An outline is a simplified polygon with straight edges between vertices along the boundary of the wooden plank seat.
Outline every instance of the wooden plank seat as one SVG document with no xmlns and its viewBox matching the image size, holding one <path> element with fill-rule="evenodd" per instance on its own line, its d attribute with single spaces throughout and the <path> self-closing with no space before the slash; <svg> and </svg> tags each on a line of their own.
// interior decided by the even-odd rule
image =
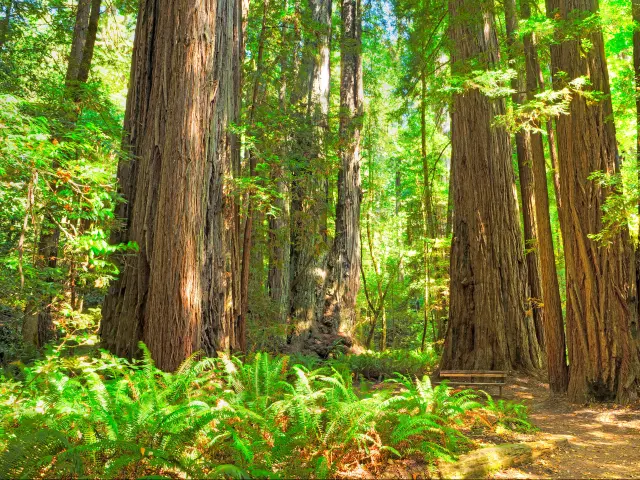
<svg viewBox="0 0 640 480">
<path fill-rule="evenodd" d="M 452 379 L 454 381 L 449 381 L 447 385 L 464 386 L 499 386 L 499 395 L 502 396 L 502 388 L 506 383 L 507 372 L 503 371 L 473 370 L 443 370 L 439 375 L 442 380 Z"/>
</svg>

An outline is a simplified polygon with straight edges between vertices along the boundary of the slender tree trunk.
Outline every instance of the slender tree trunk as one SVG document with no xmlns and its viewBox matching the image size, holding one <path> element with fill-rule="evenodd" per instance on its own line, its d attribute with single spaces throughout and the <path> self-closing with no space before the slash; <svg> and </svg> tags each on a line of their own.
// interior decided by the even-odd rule
<svg viewBox="0 0 640 480">
<path fill-rule="evenodd" d="M 65 85 L 67 98 L 76 100 L 78 87 L 86 81 L 86 77 L 80 78 L 80 74 L 86 71 L 87 78 L 91 64 L 99 16 L 95 18 L 91 17 L 91 0 L 79 0 L 77 8 L 74 29 L 65 80 Z M 55 336 L 55 328 L 53 322 L 53 310 L 54 298 L 50 295 L 42 298 L 39 305 L 30 304 L 26 307 L 24 322 L 28 330 L 37 330 L 36 346 L 41 347 Z M 36 264 L 39 268 L 57 269 L 58 264 L 60 230 L 48 211 L 45 215 L 38 244 L 38 258 Z M 88 46 L 87 37 L 90 28 L 94 28 L 93 39 Z M 73 111 L 69 120 L 74 124 L 77 119 L 79 112 Z M 58 187 L 55 179 L 52 188 L 55 195 Z M 46 280 L 51 284 L 56 280 L 50 275 Z M 54 160 L 53 169 L 58 168 L 59 164 Z M 31 324 L 38 326 L 36 327 L 27 326 Z"/>
<path fill-rule="evenodd" d="M 101 0 L 91 0 L 91 10 L 88 22 L 86 37 L 82 52 L 82 58 L 78 68 L 78 74 L 77 79 L 78 83 L 87 83 L 94 52 L 100 16 Z"/>
<path fill-rule="evenodd" d="M 542 135 L 537 131 L 524 131 L 525 139 L 529 146 L 533 168 L 535 203 L 538 237 L 537 244 L 541 268 L 542 290 L 542 300 L 544 315 L 545 343 L 550 389 L 555 393 L 565 393 L 568 385 L 568 371 L 566 357 L 566 345 L 561 300 L 557 274 L 549 208 L 549 196 L 547 180 L 544 147 Z M 540 81 L 539 73 L 540 69 L 535 36 L 530 31 L 523 36 L 524 51 L 526 66 L 526 91 L 529 100 L 533 100 L 538 92 L 544 88 Z M 522 19 L 529 19 L 531 14 L 529 0 L 522 0 L 521 5 Z"/>
<path fill-rule="evenodd" d="M 269 217 L 268 249 L 269 257 L 268 281 L 269 295 L 273 305 L 278 309 L 278 319 L 281 324 L 286 324 L 289 311 L 291 234 L 290 227 L 290 196 L 289 171 L 286 167 L 286 161 L 289 151 L 289 144 L 291 139 L 287 131 L 287 135 L 282 143 L 281 154 L 277 164 L 272 167 L 271 174 L 271 179 L 275 183 L 278 194 L 274 200 L 276 214 Z M 296 79 L 298 75 L 300 32 L 299 19 L 300 9 L 299 0 L 295 0 L 294 5 L 294 16 L 291 23 L 283 22 L 281 33 L 280 71 L 280 80 L 279 101 L 281 113 L 288 116 L 291 100 L 291 79 Z M 293 32 L 289 35 L 289 30 Z"/>
<path fill-rule="evenodd" d="M 208 153 L 211 165 L 208 175 L 207 235 L 205 239 L 205 263 L 203 275 L 206 292 L 203 302 L 203 349 L 210 355 L 218 352 L 243 351 L 246 345 L 246 325 L 240 321 L 240 287 L 241 261 L 239 240 L 241 235 L 238 207 L 234 199 L 230 178 L 240 174 L 240 143 L 238 137 L 230 132 L 229 126 L 239 121 L 241 82 L 241 59 L 243 55 L 242 6 L 240 0 L 217 0 L 217 20 L 215 28 L 215 57 L 213 75 L 216 101 L 211 127 Z"/>
<path fill-rule="evenodd" d="M 518 221 L 517 200 L 514 194 L 514 176 L 511 164 L 511 142 L 506 129 L 491 126 L 495 117 L 505 112 L 504 100 L 488 98 L 475 88 L 454 95 L 452 113 L 452 162 L 455 214 L 451 260 L 450 317 L 441 364 L 441 369 L 502 369 L 521 368 L 532 370 L 542 366 L 533 320 L 525 315 L 524 287 L 526 279 L 522 242 Z M 468 74 L 471 63 L 477 69 L 478 60 L 487 69 L 494 68 L 498 55 L 498 45 L 494 23 L 492 1 L 449 0 L 452 71 L 454 75 Z"/>
<path fill-rule="evenodd" d="M 636 107 L 637 137 L 636 165 L 638 172 L 638 187 L 640 190 L 640 0 L 632 0 L 632 13 L 634 25 L 633 42 L 633 48 L 634 68 L 636 83 Z M 636 295 L 640 295 L 640 226 L 639 224 L 635 256 L 636 264 Z M 640 299 L 638 302 L 638 316 L 640 319 Z M 640 217 L 640 197 L 638 200 L 638 213 Z"/>
<path fill-rule="evenodd" d="M 531 138 L 529 132 L 525 130 L 521 130 L 515 135 L 521 197 L 525 248 L 525 256 L 527 267 L 528 290 L 529 298 L 527 304 L 527 310 L 533 317 L 539 346 L 544 347 L 544 312 L 542 308 L 542 291 L 538 247 L 538 229 L 536 221 L 536 201 L 534 195 L 534 182 L 532 168 Z M 510 60 L 513 61 L 522 56 L 522 44 L 518 39 L 518 21 L 515 0 L 504 0 L 507 39 Z M 512 81 L 512 87 L 515 92 L 512 97 L 515 104 L 523 104 L 526 100 L 525 86 L 526 82 L 524 72 L 518 69 L 517 75 Z"/>
<path fill-rule="evenodd" d="M 333 337 L 339 334 L 352 337 L 356 322 L 356 301 L 360 285 L 361 250 L 360 245 L 360 214 L 362 195 L 360 173 L 361 151 L 361 135 L 364 97 L 363 88 L 361 46 L 362 13 L 360 0 L 342 0 L 341 16 L 342 20 L 341 51 L 341 63 L 339 153 L 341 163 L 338 175 L 338 198 L 336 210 L 336 234 L 328 259 L 328 270 L 323 317 L 318 326 L 321 333 L 326 335 L 327 349 L 333 342 Z"/>
<path fill-rule="evenodd" d="M 421 349 L 424 351 L 426 344 L 427 327 L 430 309 L 430 270 L 429 259 L 430 253 L 429 242 L 436 237 L 434 215 L 431 207 L 432 203 L 431 196 L 431 186 L 427 153 L 427 133 L 426 118 L 427 102 L 426 67 L 422 67 L 420 79 L 421 87 L 420 118 L 421 120 L 421 149 L 423 181 L 422 204 L 423 226 L 423 260 L 424 282 L 424 297 L 423 328 L 421 344 Z"/>
<path fill-rule="evenodd" d="M 234 165 L 231 136 L 226 126 L 235 119 L 238 86 L 234 81 L 234 63 L 239 61 L 239 6 L 235 0 L 210 0 L 201 5 L 189 0 L 151 2 L 143 0 L 140 6 L 134 46 L 134 55 L 125 122 L 125 145 L 132 154 L 119 165 L 119 179 L 127 204 L 120 209 L 126 220 L 126 227 L 115 235 L 115 240 L 137 242 L 139 253 L 124 257 L 120 278 L 113 284 L 103 306 L 102 338 L 104 345 L 119 355 L 131 356 L 136 353 L 139 339 L 147 344 L 158 367 L 173 371 L 194 351 L 203 346 L 207 352 L 224 351 L 236 346 L 237 293 L 238 255 L 233 216 L 235 209 L 226 178 L 232 176 Z"/>
<path fill-rule="evenodd" d="M 72 88 L 76 86 L 79 81 L 79 74 L 82 62 L 89 26 L 89 20 L 91 12 L 91 0 L 78 0 L 76 16 L 71 50 L 69 55 L 68 64 L 66 75 L 66 86 Z"/>
<path fill-rule="evenodd" d="M 242 269 L 240 291 L 241 298 L 240 315 L 240 321 L 243 326 L 246 325 L 246 318 L 249 307 L 249 284 L 251 264 L 251 253 L 253 244 L 252 240 L 254 232 L 254 223 L 256 214 L 253 196 L 253 192 L 249 192 L 247 198 L 247 216 L 244 228 L 242 255 Z M 258 43 L 258 53 L 256 61 L 256 70 L 253 84 L 251 104 L 249 111 L 249 124 L 252 128 L 255 118 L 255 112 L 258 101 L 258 94 L 261 87 L 264 53 L 264 44 L 265 40 L 267 16 L 269 5 L 269 0 L 263 0 L 263 12 L 261 28 Z M 248 151 L 249 165 L 249 174 L 253 179 L 256 175 L 257 158 L 254 152 Z M 246 344 L 242 344 L 241 349 L 246 350 Z"/>
<path fill-rule="evenodd" d="M 325 223 L 327 204 L 325 179 L 327 166 L 325 138 L 328 132 L 330 75 L 331 0 L 309 0 L 311 31 L 307 32 L 304 49 L 305 67 L 300 69 L 299 92 L 293 97 L 304 102 L 301 121 L 303 128 L 296 132 L 294 162 L 291 207 L 291 254 L 290 311 L 291 329 L 288 340 L 292 350 L 300 350 L 307 347 L 314 332 L 314 326 L 324 301 L 326 242 L 326 227 Z"/>
<path fill-rule="evenodd" d="M 572 37 L 552 46 L 551 54 L 555 88 L 564 86 L 564 81 L 587 75 L 591 83 L 586 87 L 606 95 L 597 103 L 589 101 L 582 95 L 574 94 L 569 107 L 570 115 L 561 115 L 557 121 L 561 195 L 566 214 L 561 218 L 565 223 L 562 229 L 565 243 L 567 286 L 567 301 L 566 314 L 570 377 L 568 391 L 569 398 L 575 402 L 590 399 L 627 402 L 637 398 L 640 387 L 640 359 L 638 349 L 638 323 L 634 259 L 628 230 L 625 225 L 607 235 L 608 242 L 604 246 L 590 236 L 603 230 L 603 206 L 608 196 L 617 193 L 588 178 L 595 171 L 618 174 L 618 158 L 608 75 L 602 31 L 594 27 L 580 39 Z M 546 0 L 547 14 L 553 21 L 565 22 L 598 12 L 598 0 Z M 588 51 L 583 48 L 583 41 L 590 44 Z"/>
</svg>

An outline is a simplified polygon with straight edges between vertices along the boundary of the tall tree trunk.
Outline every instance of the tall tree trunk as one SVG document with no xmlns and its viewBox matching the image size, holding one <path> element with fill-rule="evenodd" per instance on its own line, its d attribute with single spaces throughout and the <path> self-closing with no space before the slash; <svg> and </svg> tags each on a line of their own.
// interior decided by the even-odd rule
<svg viewBox="0 0 640 480">
<path fill-rule="evenodd" d="M 275 183 L 278 194 L 274 200 L 275 214 L 269 217 L 268 244 L 269 263 L 267 279 L 270 299 L 277 310 L 279 323 L 285 325 L 289 313 L 290 267 L 291 240 L 290 235 L 290 187 L 288 179 L 288 170 L 286 166 L 290 139 L 288 135 L 282 143 L 281 154 L 277 164 L 271 168 L 271 179 Z M 300 32 L 299 18 L 300 0 L 294 0 L 294 16 L 291 22 L 283 22 L 281 32 L 279 104 L 282 114 L 288 115 L 291 95 L 291 79 L 295 79 L 298 75 Z M 292 31 L 291 37 L 288 30 Z"/>
<path fill-rule="evenodd" d="M 240 321 L 243 326 L 246 325 L 246 318 L 249 307 L 249 284 L 253 242 L 252 240 L 255 228 L 254 223 L 257 212 L 255 210 L 255 202 L 253 198 L 253 192 L 250 191 L 247 196 L 247 216 L 244 227 L 242 254 L 242 263 L 240 293 L 241 297 L 240 314 Z M 258 43 L 258 53 L 256 61 L 256 70 L 253 85 L 251 103 L 249 111 L 249 126 L 253 127 L 255 119 L 255 113 L 258 101 L 258 94 L 261 87 L 262 74 L 263 70 L 264 48 L 266 29 L 267 16 L 269 5 L 269 0 L 263 0 L 263 11 L 261 28 Z M 257 158 L 254 152 L 248 151 L 249 167 L 249 174 L 253 179 L 256 175 Z M 243 340 L 242 350 L 246 350 L 246 340 Z"/>
<path fill-rule="evenodd" d="M 420 82 L 421 86 L 420 109 L 421 131 L 421 148 L 423 183 L 422 202 L 423 230 L 423 260 L 424 282 L 424 296 L 423 329 L 421 343 L 421 349 L 424 351 L 426 344 L 427 327 L 430 310 L 430 255 L 429 242 L 436 237 L 435 221 L 432 209 L 431 186 L 427 153 L 427 128 L 426 121 L 427 99 L 426 66 L 421 69 Z"/>
<path fill-rule="evenodd" d="M 330 73 L 331 0 L 309 0 L 311 23 L 305 44 L 306 65 L 300 69 L 299 93 L 294 96 L 305 102 L 302 125 L 310 127 L 311 131 L 304 128 L 296 132 L 293 175 L 291 209 L 291 255 L 290 308 L 291 329 L 288 342 L 293 350 L 303 350 L 311 338 L 316 320 L 324 302 L 323 290 L 325 279 L 326 226 L 324 222 L 327 208 L 326 189 L 326 137 L 328 128 Z"/>
<path fill-rule="evenodd" d="M 527 272 L 528 296 L 527 309 L 532 315 L 536 329 L 536 333 L 539 345 L 544 348 L 544 312 L 542 308 L 542 291 L 538 247 L 538 229 L 536 221 L 536 203 L 534 195 L 534 182 L 532 168 L 532 157 L 530 135 L 528 131 L 522 130 L 515 134 L 517 158 L 522 204 L 522 212 Z M 515 61 L 522 53 L 522 44 L 518 39 L 518 21 L 515 0 L 504 0 L 507 39 L 510 60 Z M 524 72 L 516 67 L 517 75 L 512 81 L 512 88 L 515 92 L 512 96 L 513 102 L 522 105 L 526 100 L 526 81 Z"/>
<path fill-rule="evenodd" d="M 532 370 L 541 367 L 540 352 L 532 319 L 525 316 L 524 304 L 525 267 L 514 186 L 514 175 L 511 164 L 511 144 L 509 135 L 503 127 L 491 127 L 495 116 L 505 113 L 504 100 L 488 98 L 475 88 L 454 95 L 452 113 L 452 151 L 454 202 L 456 208 L 451 256 L 450 318 L 441 364 L 442 369 L 500 369 L 521 368 Z M 470 74 L 470 63 L 478 61 L 488 69 L 492 69 L 498 58 L 498 45 L 494 23 L 492 1 L 462 0 L 449 0 L 452 71 L 454 75 Z"/>
<path fill-rule="evenodd" d="M 361 133 L 363 114 L 363 87 L 361 45 L 362 14 L 360 0 L 342 0 L 341 11 L 342 26 L 340 50 L 341 57 L 339 155 L 341 163 L 337 182 L 338 196 L 336 211 L 336 234 L 328 260 L 328 270 L 323 317 L 318 325 L 320 333 L 328 334 L 327 339 L 333 344 L 332 337 L 340 333 L 351 338 L 356 322 L 356 301 L 360 285 L 361 250 L 360 245 L 360 212 L 362 196 L 360 175 L 361 147 Z"/>
<path fill-rule="evenodd" d="M 234 239 L 237 229 L 233 221 L 234 206 L 227 181 L 233 170 L 232 142 L 227 127 L 235 118 L 235 99 L 238 87 L 234 81 L 234 62 L 239 61 L 239 6 L 235 0 L 210 0 L 202 5 L 191 0 L 143 2 L 140 7 L 134 43 L 134 55 L 125 122 L 125 145 L 132 154 L 119 165 L 119 179 L 127 204 L 119 211 L 126 214 L 126 227 L 113 238 L 118 241 L 133 241 L 139 245 L 139 253 L 124 258 L 121 276 L 112 286 L 104 304 L 101 334 L 104 345 L 119 355 L 131 356 L 136 353 L 138 340 L 146 342 L 158 367 L 173 371 L 194 351 L 202 346 L 209 352 L 227 350 L 236 344 L 237 297 L 232 284 L 237 282 L 238 251 Z"/>
<path fill-rule="evenodd" d="M 87 77 L 91 65 L 99 17 L 93 18 L 91 14 L 91 0 L 79 0 L 77 8 L 71 47 L 69 55 L 65 80 L 66 95 L 68 99 L 76 100 L 78 87 L 87 80 L 78 76 L 84 71 Z M 40 300 L 39 305 L 31 303 L 26 307 L 23 330 L 38 332 L 34 338 L 36 346 L 41 347 L 55 336 L 55 328 L 53 322 L 53 307 L 54 299 L 50 294 Z M 51 212 L 47 212 L 44 219 L 38 244 L 38 258 L 36 264 L 39 268 L 56 269 L 58 264 L 60 229 L 54 222 Z M 77 121 L 79 111 L 74 110 L 68 119 L 72 124 Z M 93 40 L 88 46 L 87 37 L 90 28 L 94 28 L 93 35 Z M 55 195 L 58 188 L 55 179 L 52 188 Z M 45 280 L 52 284 L 55 280 L 52 275 Z M 53 165 L 54 169 L 59 167 L 58 161 L 54 161 Z"/>
<path fill-rule="evenodd" d="M 550 389 L 555 393 L 565 393 L 568 385 L 568 371 L 566 357 L 566 344 L 561 300 L 557 274 L 549 208 L 549 197 L 543 140 L 541 132 L 525 130 L 523 133 L 528 144 L 533 168 L 535 204 L 538 238 L 537 244 L 541 269 L 542 289 L 542 300 L 544 315 L 545 343 Z M 526 66 L 526 90 L 528 99 L 533 100 L 536 94 L 544 88 L 540 81 L 539 73 L 540 69 L 535 36 L 530 31 L 523 36 L 524 51 Z M 529 19 L 531 14 L 529 0 L 522 0 L 521 5 L 522 19 Z M 541 124 L 534 126 L 540 128 Z"/>
<path fill-rule="evenodd" d="M 240 289 L 241 261 L 239 240 L 241 235 L 238 208 L 233 195 L 233 186 L 229 179 L 240 174 L 240 142 L 238 137 L 230 132 L 229 127 L 240 119 L 241 61 L 243 56 L 242 7 L 240 0 L 218 0 L 215 30 L 215 53 L 213 69 L 215 107 L 210 125 L 208 154 L 211 167 L 208 172 L 207 211 L 205 249 L 204 284 L 206 288 L 203 303 L 203 328 L 202 347 L 210 355 L 218 352 L 243 351 L 246 345 L 246 326 L 240 319 Z"/>
<path fill-rule="evenodd" d="M 636 108 L 637 138 L 636 166 L 638 171 L 638 187 L 640 190 L 640 0 L 632 0 L 632 13 L 634 25 L 633 42 L 633 49 L 634 67 L 636 86 Z M 640 295 L 640 226 L 639 224 L 635 256 L 636 264 L 636 295 Z M 638 200 L 638 213 L 640 217 L 640 197 Z M 638 304 L 638 316 L 640 319 L 640 298 Z"/>
<path fill-rule="evenodd" d="M 563 87 L 565 81 L 588 75 L 591 84 L 584 88 L 604 93 L 603 99 L 595 104 L 580 94 L 573 95 L 568 114 L 557 119 L 561 197 L 566 214 L 562 217 L 566 259 L 567 293 L 566 314 L 570 377 L 568 391 L 569 398 L 574 401 L 593 399 L 626 402 L 637 397 L 640 386 L 640 359 L 638 349 L 638 323 L 634 260 L 628 229 L 624 226 L 608 234 L 608 242 L 604 246 L 590 236 L 601 232 L 604 226 L 602 209 L 608 196 L 616 193 L 609 188 L 589 179 L 592 173 L 598 171 L 614 174 L 619 172 L 617 148 L 608 74 L 602 32 L 595 27 L 578 39 L 572 37 L 552 46 L 551 54 L 555 88 Z M 547 14 L 554 22 L 572 21 L 597 12 L 598 0 L 546 0 Z M 584 42 L 590 45 L 585 51 Z"/>
</svg>

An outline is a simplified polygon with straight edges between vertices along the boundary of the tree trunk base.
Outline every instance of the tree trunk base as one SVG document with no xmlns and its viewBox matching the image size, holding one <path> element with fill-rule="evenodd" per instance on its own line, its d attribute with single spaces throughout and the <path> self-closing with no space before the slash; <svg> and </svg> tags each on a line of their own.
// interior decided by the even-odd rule
<svg viewBox="0 0 640 480">
<path fill-rule="evenodd" d="M 458 479 L 483 478 L 492 473 L 511 467 L 528 463 L 562 446 L 569 445 L 566 437 L 554 436 L 546 440 L 509 444 L 504 444 L 493 447 L 483 448 L 461 456 L 457 462 L 451 463 L 441 463 L 439 467 L 442 478 Z"/>
</svg>

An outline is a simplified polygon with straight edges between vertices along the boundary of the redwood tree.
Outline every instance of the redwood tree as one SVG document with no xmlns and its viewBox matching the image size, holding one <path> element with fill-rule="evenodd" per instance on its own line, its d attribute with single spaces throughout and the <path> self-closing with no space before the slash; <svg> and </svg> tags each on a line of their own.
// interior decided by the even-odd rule
<svg viewBox="0 0 640 480">
<path fill-rule="evenodd" d="M 451 256 L 450 317 L 441 364 L 441 369 L 482 369 L 539 368 L 541 363 L 539 348 L 532 319 L 525 315 L 525 269 L 511 161 L 511 144 L 509 135 L 504 128 L 492 126 L 495 117 L 505 112 L 504 100 L 489 98 L 476 88 L 471 87 L 454 94 L 452 106 L 452 181 L 455 211 Z M 463 76 L 479 66 L 491 70 L 498 59 L 498 45 L 494 22 L 492 1 L 462 0 L 449 0 L 452 75 Z"/>
<path fill-rule="evenodd" d="M 535 205 L 535 213 L 537 221 L 537 247 L 542 285 L 542 305 L 549 384 L 552 391 L 556 393 L 566 392 L 568 384 L 568 371 L 566 357 L 566 344 L 561 299 L 557 274 L 549 207 L 549 199 L 543 138 L 540 132 L 541 125 L 537 121 L 531 130 L 525 130 L 523 133 L 530 157 L 525 160 L 532 165 Z M 544 89 L 542 82 L 535 35 L 530 31 L 523 35 L 524 54 L 526 65 L 526 92 L 528 100 L 534 100 L 535 94 Z M 521 0 L 522 19 L 529 19 L 531 14 L 530 0 Z M 556 154 L 554 148 L 552 154 Z"/>
<path fill-rule="evenodd" d="M 362 20 L 360 0 L 342 0 L 341 12 L 342 26 L 340 50 L 341 54 L 340 115 L 339 146 L 340 168 L 338 175 L 338 201 L 336 209 L 336 234 L 328 260 L 328 279 L 325 290 L 325 301 L 323 315 L 317 326 L 318 333 L 325 334 L 324 344 L 328 347 L 333 341 L 333 336 L 339 333 L 349 336 L 353 333 L 356 317 L 356 300 L 360 285 L 361 248 L 360 243 L 360 215 L 361 195 L 360 166 L 361 154 L 360 150 L 363 107 L 363 89 L 361 43 Z"/>
<path fill-rule="evenodd" d="M 603 232 L 603 207 L 608 197 L 616 193 L 611 188 L 589 178 L 595 171 L 613 175 L 620 173 L 608 74 L 602 32 L 598 27 L 593 27 L 586 31 L 577 30 L 577 35 L 561 38 L 551 51 L 555 88 L 564 87 L 566 82 L 586 75 L 590 81 L 584 90 L 601 92 L 600 101 L 593 101 L 580 92 L 572 96 L 568 115 L 561 115 L 557 122 L 558 149 L 560 164 L 560 189 L 565 215 L 561 216 L 565 244 L 567 295 L 566 317 L 570 376 L 568 392 L 570 400 L 583 401 L 588 399 L 626 401 L 636 398 L 640 387 L 640 359 L 638 349 L 638 322 L 633 253 L 628 230 L 625 224 L 607 233 L 607 241 L 602 243 L 593 236 Z M 598 0 L 546 0 L 547 14 L 557 25 L 558 37 L 568 22 L 576 22 L 598 12 Z"/>
<path fill-rule="evenodd" d="M 544 311 L 542 307 L 542 289 L 539 256 L 537 248 L 538 234 L 538 227 L 536 217 L 536 199 L 534 193 L 534 180 L 532 168 L 532 146 L 530 142 L 529 132 L 523 129 L 517 132 L 515 136 L 517 160 L 520 186 L 527 272 L 528 299 L 527 306 L 533 317 L 538 341 L 542 348 L 544 344 Z M 504 5 L 506 24 L 507 41 L 509 49 L 509 60 L 515 63 L 518 57 L 522 56 L 523 45 L 518 36 L 518 18 L 515 0 L 505 0 Z M 516 68 L 517 73 L 512 82 L 513 93 L 512 98 L 515 104 L 522 104 L 526 101 L 525 74 L 516 63 L 512 68 Z"/>
<path fill-rule="evenodd" d="M 122 257 L 120 278 L 112 285 L 104 304 L 101 334 L 104 345 L 117 354 L 131 356 L 136 353 L 138 340 L 144 340 L 160 368 L 173 371 L 189 354 L 203 346 L 209 351 L 228 349 L 236 344 L 238 250 L 234 208 L 228 179 L 234 172 L 234 141 L 227 127 L 237 116 L 237 95 L 241 13 L 237 0 L 209 0 L 203 3 L 189 0 L 151 2 L 144 0 L 140 3 L 126 113 L 124 146 L 131 154 L 119 164 L 118 178 L 125 201 L 117 212 L 125 221 L 124 227 L 114 234 L 114 240 L 136 242 L 139 252 Z"/>
<path fill-rule="evenodd" d="M 291 193 L 291 233 L 290 330 L 288 342 L 293 350 L 303 349 L 309 344 L 315 323 L 324 299 L 323 292 L 326 273 L 327 227 L 326 223 L 327 201 L 327 181 L 326 138 L 328 131 L 330 76 L 331 0 L 308 0 L 309 20 L 304 26 L 304 44 L 299 75 L 293 96 L 300 125 L 295 133 L 294 148 L 291 153 L 293 178 Z"/>
</svg>

